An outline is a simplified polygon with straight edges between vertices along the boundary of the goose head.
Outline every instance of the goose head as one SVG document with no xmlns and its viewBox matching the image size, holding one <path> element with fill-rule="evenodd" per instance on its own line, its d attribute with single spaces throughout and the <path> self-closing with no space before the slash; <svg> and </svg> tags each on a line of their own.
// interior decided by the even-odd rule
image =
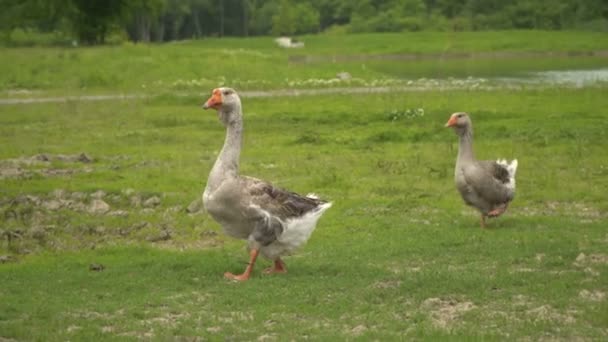
<svg viewBox="0 0 608 342">
<path fill-rule="evenodd" d="M 463 135 L 463 134 L 472 130 L 472 123 L 468 114 L 464 112 L 457 112 L 453 113 L 448 121 L 445 125 L 445 127 L 449 127 L 453 128 L 455 132 L 459 135 Z"/>
<path fill-rule="evenodd" d="M 212 108 L 217 110 L 219 119 L 225 124 L 229 124 L 241 119 L 241 101 L 238 94 L 234 89 L 226 87 L 221 87 L 213 90 L 211 96 L 203 105 L 203 109 L 208 109 Z"/>
</svg>

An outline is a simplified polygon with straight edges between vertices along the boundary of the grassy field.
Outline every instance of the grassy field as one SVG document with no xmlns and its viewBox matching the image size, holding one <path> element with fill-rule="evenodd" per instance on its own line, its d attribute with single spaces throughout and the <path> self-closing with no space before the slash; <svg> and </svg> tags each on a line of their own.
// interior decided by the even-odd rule
<svg viewBox="0 0 608 342">
<path fill-rule="evenodd" d="M 340 36 L 304 36 L 306 48 L 285 50 L 276 46 L 271 37 L 244 39 L 213 39 L 161 45 L 131 45 L 88 48 L 0 48 L 0 97 L 35 96 L 40 94 L 137 92 L 146 94 L 183 93 L 199 94 L 202 89 L 212 88 L 220 84 L 228 84 L 241 90 L 252 89 L 303 88 L 333 86 L 365 86 L 402 78 L 437 77 L 484 77 L 512 75 L 515 70 L 519 72 L 559 69 L 574 69 L 606 67 L 606 55 L 588 56 L 588 52 L 608 50 L 608 44 L 602 33 L 574 32 L 544 32 L 516 31 L 512 32 L 368 34 Z M 338 72 L 349 72 L 354 80 L 340 82 L 334 78 Z M 473 56 L 463 60 L 461 53 L 498 53 L 494 55 Z M 553 53 L 542 58 L 525 54 L 532 52 Z M 378 60 L 378 56 L 393 55 L 392 60 Z M 578 54 L 564 59 L 563 53 Z M 312 58 L 312 63 L 302 63 L 308 58 Z"/>
<path fill-rule="evenodd" d="M 164 94 L 126 101 L 0 105 L 0 338 L 20 340 L 287 340 L 510 339 L 605 340 L 608 336 L 608 200 L 608 155 L 605 139 L 608 129 L 608 101 L 604 85 L 582 88 L 564 88 L 397 92 L 374 94 L 322 94 L 298 97 L 244 98 L 245 142 L 241 160 L 242 172 L 299 192 L 313 191 L 334 202 L 307 245 L 296 255 L 286 258 L 289 274 L 265 277 L 260 271 L 270 263 L 262 260 L 249 283 L 237 284 L 222 279 L 224 271 L 241 272 L 248 257 L 243 243 L 224 236 L 219 226 L 201 210 L 199 200 L 209 171 L 225 135 L 215 113 L 201 110 L 202 96 Z M 474 123 L 478 158 L 519 158 L 518 195 L 506 214 L 480 230 L 477 214 L 462 203 L 452 183 L 458 139 L 443 125 L 454 111 L 469 111 Z M 114 49 L 121 55 L 130 49 L 171 50 L 168 46 L 73 50 L 81 56 Z M 48 88 L 57 94 L 72 95 L 63 69 L 59 68 L 57 86 Z M 43 62 L 31 60 L 26 67 L 49 72 Z M 243 49 L 259 42 L 244 40 Z M 518 73 L 520 66 L 513 64 L 509 72 Z M 40 49 L 52 55 L 60 50 Z M 272 74 L 271 68 L 255 72 Z"/>
</svg>

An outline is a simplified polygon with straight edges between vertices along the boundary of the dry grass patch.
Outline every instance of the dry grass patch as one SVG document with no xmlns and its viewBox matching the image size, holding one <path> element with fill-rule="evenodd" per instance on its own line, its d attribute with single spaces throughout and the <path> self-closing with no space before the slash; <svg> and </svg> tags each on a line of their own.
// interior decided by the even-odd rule
<svg viewBox="0 0 608 342">
<path fill-rule="evenodd" d="M 65 176 L 72 175 L 76 173 L 88 173 L 93 171 L 93 168 L 89 166 L 82 168 L 63 168 L 51 167 L 53 162 L 72 163 L 70 164 L 78 163 L 87 164 L 91 163 L 95 160 L 85 153 L 70 155 L 56 154 L 58 155 L 46 154 L 40 154 L 28 157 L 23 157 L 0 160 L 0 180 L 8 178 L 28 179 L 36 175 L 45 177 L 60 176 Z"/>
<path fill-rule="evenodd" d="M 544 216 L 570 216 L 580 218 L 582 223 L 591 223 L 608 218 L 608 213 L 601 210 L 595 207 L 590 203 L 578 202 L 548 201 L 542 204 L 534 206 L 526 206 L 517 208 L 516 215 L 519 215 L 527 217 Z"/>
<path fill-rule="evenodd" d="M 402 282 L 403 281 L 397 280 L 387 280 L 383 281 L 378 281 L 372 284 L 371 287 L 375 289 L 394 289 L 399 288 Z"/>
<path fill-rule="evenodd" d="M 535 308 L 526 311 L 526 315 L 533 321 L 543 321 L 552 323 L 563 324 L 572 324 L 576 323 L 576 319 L 574 316 L 577 312 L 574 310 L 569 310 L 566 312 L 561 312 L 550 305 L 545 304 Z"/>
<path fill-rule="evenodd" d="M 440 329 L 446 330 L 450 330 L 456 323 L 463 314 L 476 308 L 476 307 L 471 301 L 458 301 L 454 299 L 429 298 L 424 300 L 420 307 L 423 311 L 428 312 L 434 326 Z"/>
<path fill-rule="evenodd" d="M 605 300 L 606 294 L 605 292 L 598 290 L 590 290 L 592 291 L 586 290 L 581 290 L 579 293 L 579 297 L 580 297 L 585 300 L 595 302 L 601 302 Z"/>
</svg>

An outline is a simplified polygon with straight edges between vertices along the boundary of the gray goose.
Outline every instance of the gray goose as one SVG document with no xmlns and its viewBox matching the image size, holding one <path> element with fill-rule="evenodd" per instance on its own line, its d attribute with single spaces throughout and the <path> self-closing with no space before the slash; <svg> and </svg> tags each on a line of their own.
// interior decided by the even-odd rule
<svg viewBox="0 0 608 342">
<path fill-rule="evenodd" d="M 459 147 L 455 170 L 455 180 L 456 186 L 466 204 L 475 207 L 481 214 L 481 227 L 485 229 L 486 217 L 497 217 L 506 211 L 509 203 L 513 200 L 515 193 L 515 176 L 518 164 L 516 159 L 509 163 L 505 160 L 487 161 L 476 161 L 473 151 L 473 131 L 471 119 L 466 112 L 453 113 L 445 126 L 453 128 L 459 138 Z"/>
<path fill-rule="evenodd" d="M 322 200 L 311 194 L 304 196 L 276 187 L 269 183 L 255 178 L 239 175 L 239 158 L 242 144 L 243 118 L 241 101 L 235 90 L 226 87 L 214 89 L 211 96 L 203 105 L 204 109 L 212 108 L 217 110 L 219 118 L 226 128 L 226 135 L 223 147 L 210 173 L 203 195 L 204 207 L 211 217 L 220 224 L 227 235 L 248 241 L 250 261 L 243 273 L 238 275 L 228 272 L 223 275 L 230 280 L 244 281 L 250 278 L 255 262 L 259 254 L 273 261 L 273 267 L 266 269 L 264 273 L 286 273 L 286 267 L 281 257 L 290 253 L 302 245 L 308 240 L 315 228 L 318 220 L 332 204 Z"/>
</svg>

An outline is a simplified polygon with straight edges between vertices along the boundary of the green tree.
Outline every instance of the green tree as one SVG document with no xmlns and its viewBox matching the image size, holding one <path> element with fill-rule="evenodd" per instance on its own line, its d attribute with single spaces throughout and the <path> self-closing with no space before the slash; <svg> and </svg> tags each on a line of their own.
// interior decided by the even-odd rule
<svg viewBox="0 0 608 342">
<path fill-rule="evenodd" d="M 28 29 L 35 29 L 44 32 L 51 32 L 60 28 L 64 20 L 67 15 L 73 13 L 73 8 L 70 0 L 50 0 L 46 1 L 38 0 L 0 0 L 0 31 L 2 34 L 2 40 L 6 42 L 10 42 L 12 31 L 17 28 Z"/>
<path fill-rule="evenodd" d="M 272 33 L 276 35 L 291 35 L 295 33 L 297 28 L 296 23 L 296 12 L 292 3 L 288 0 L 280 0 L 277 12 L 272 19 Z"/>
<path fill-rule="evenodd" d="M 299 3 L 295 8 L 296 26 L 295 30 L 297 34 L 310 33 L 314 33 L 319 31 L 320 25 L 320 14 L 311 4 L 307 3 Z"/>
<path fill-rule="evenodd" d="M 165 9 L 167 4 L 166 0 L 132 0 L 125 3 L 124 10 L 127 23 L 127 30 L 131 39 L 135 41 L 151 42 L 153 30 L 164 30 L 164 27 L 160 28 L 162 25 L 159 19 L 160 15 Z M 179 4 L 173 4 L 176 5 L 174 9 L 180 10 Z"/>
<path fill-rule="evenodd" d="M 319 14 L 319 21 L 320 29 L 322 30 L 333 25 L 343 25 L 349 23 L 355 2 L 354 1 L 336 0 L 311 0 L 311 5 L 316 9 Z"/>
<path fill-rule="evenodd" d="M 110 27 L 119 21 L 123 11 L 125 3 L 121 0 L 71 0 L 75 10 L 70 19 L 73 29 L 77 36 L 80 42 L 87 44 L 103 44 Z"/>
<path fill-rule="evenodd" d="M 251 17 L 249 24 L 250 29 L 252 34 L 261 35 L 266 35 L 272 33 L 273 27 L 274 17 L 279 11 L 279 7 L 276 1 L 267 1 L 262 4 L 256 4 L 259 6 L 254 6 L 252 10 Z"/>
</svg>

